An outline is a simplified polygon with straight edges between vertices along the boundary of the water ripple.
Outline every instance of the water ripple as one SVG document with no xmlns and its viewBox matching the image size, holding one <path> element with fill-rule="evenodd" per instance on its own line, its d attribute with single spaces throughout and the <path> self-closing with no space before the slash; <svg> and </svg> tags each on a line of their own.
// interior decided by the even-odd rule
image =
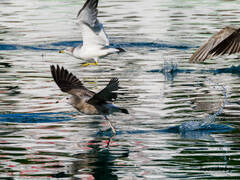
<svg viewBox="0 0 240 180">
<path fill-rule="evenodd" d="M 25 50 L 44 51 L 55 51 L 60 50 L 60 48 L 69 47 L 75 47 L 82 43 L 82 41 L 61 41 L 63 42 L 59 42 L 48 44 L 44 44 L 32 46 L 23 45 L 11 44 L 0 44 L 0 51 L 4 51 L 9 50 L 7 51 L 14 50 Z M 112 43 L 111 42 L 110 47 L 116 47 L 135 48 L 152 48 L 159 49 L 172 48 L 174 49 L 185 50 L 193 47 L 188 46 L 180 45 L 174 45 L 161 43 L 151 42 L 124 42 L 120 43 Z M 54 48 L 50 48 L 53 47 L 61 47 L 58 49 Z"/>
</svg>

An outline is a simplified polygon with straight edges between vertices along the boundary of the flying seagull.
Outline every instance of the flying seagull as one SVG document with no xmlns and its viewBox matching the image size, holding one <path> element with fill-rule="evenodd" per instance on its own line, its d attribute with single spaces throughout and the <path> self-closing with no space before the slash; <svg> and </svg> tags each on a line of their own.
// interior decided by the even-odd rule
<svg viewBox="0 0 240 180">
<path fill-rule="evenodd" d="M 125 52 L 125 50 L 121 48 L 113 48 L 109 47 L 109 40 L 107 35 L 104 30 L 103 24 L 101 24 L 97 18 L 98 12 L 97 8 L 98 4 L 98 0 L 87 0 L 84 5 L 80 10 L 77 15 L 78 20 L 81 27 L 81 29 L 83 44 L 76 47 L 70 47 L 64 50 L 60 50 L 59 53 L 65 53 L 70 55 L 76 58 L 88 61 L 93 59 L 96 63 L 83 63 L 82 66 L 95 65 L 99 64 L 98 63 L 99 58 L 104 57 L 110 54 L 116 53 Z"/>
<path fill-rule="evenodd" d="M 196 51 L 191 57 L 189 61 L 192 62 L 201 62 L 214 56 L 228 54 L 232 54 L 240 52 L 240 28 L 230 27 L 231 26 L 227 26 L 225 27 L 215 34 L 206 42 L 199 48 Z"/>
<path fill-rule="evenodd" d="M 115 112 L 119 112 L 127 114 L 129 114 L 127 110 L 128 109 L 121 108 L 114 105 L 112 103 L 117 97 L 117 93 L 112 91 L 115 91 L 119 89 L 119 82 L 117 78 L 112 78 L 108 84 L 104 89 L 97 93 L 94 93 L 94 92 L 87 89 L 79 79 L 67 70 L 62 67 L 51 65 L 50 67 L 52 76 L 55 82 L 63 92 L 65 92 L 71 95 L 71 97 L 70 98 L 66 98 L 67 102 L 70 104 L 79 111 L 85 114 L 94 115 L 99 115 L 97 114 L 103 115 L 108 122 L 114 134 L 116 133 L 115 129 L 112 125 L 110 121 L 106 116 Z"/>
</svg>

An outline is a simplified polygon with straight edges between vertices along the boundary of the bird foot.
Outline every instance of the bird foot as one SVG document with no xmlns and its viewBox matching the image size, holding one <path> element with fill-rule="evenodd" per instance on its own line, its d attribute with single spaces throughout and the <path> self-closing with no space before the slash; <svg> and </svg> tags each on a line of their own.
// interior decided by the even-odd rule
<svg viewBox="0 0 240 180">
<path fill-rule="evenodd" d="M 98 65 L 98 63 L 96 62 L 94 63 L 83 63 L 82 62 L 81 67 L 85 67 L 91 65 Z"/>
</svg>

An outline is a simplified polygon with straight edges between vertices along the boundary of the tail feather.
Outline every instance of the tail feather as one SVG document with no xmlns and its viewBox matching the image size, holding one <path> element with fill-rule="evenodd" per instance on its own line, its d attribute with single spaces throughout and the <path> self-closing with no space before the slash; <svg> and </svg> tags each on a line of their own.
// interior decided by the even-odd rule
<svg viewBox="0 0 240 180">
<path fill-rule="evenodd" d="M 129 114 L 128 110 L 123 108 L 120 108 L 112 104 L 106 104 L 106 108 L 108 109 L 108 113 L 110 114 L 115 112 L 119 112 L 127 114 Z"/>
<path fill-rule="evenodd" d="M 118 53 L 126 52 L 127 51 L 122 48 L 115 48 L 119 50 Z"/>
<path fill-rule="evenodd" d="M 128 110 L 123 108 L 119 108 L 119 109 L 122 113 L 129 114 Z"/>
</svg>

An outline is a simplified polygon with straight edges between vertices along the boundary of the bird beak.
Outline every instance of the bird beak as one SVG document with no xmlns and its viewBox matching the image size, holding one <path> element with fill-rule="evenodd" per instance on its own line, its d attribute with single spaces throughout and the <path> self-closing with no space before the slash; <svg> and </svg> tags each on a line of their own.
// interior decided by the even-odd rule
<svg viewBox="0 0 240 180">
<path fill-rule="evenodd" d="M 65 53 L 64 50 L 60 50 L 59 53 Z"/>
<path fill-rule="evenodd" d="M 56 103 L 62 103 L 66 101 L 64 97 L 63 99 L 57 100 Z"/>
</svg>

